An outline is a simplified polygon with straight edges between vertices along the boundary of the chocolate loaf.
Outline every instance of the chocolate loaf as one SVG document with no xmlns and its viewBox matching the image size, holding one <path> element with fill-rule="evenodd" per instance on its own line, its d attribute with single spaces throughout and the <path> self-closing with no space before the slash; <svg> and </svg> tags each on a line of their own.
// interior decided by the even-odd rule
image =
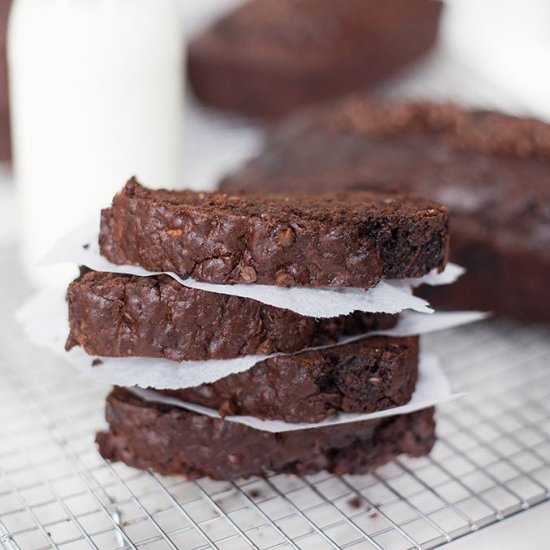
<svg viewBox="0 0 550 550">
<path fill-rule="evenodd" d="M 98 434 L 96 438 L 102 457 L 114 461 L 122 461 L 128 465 L 143 469 L 150 468 L 165 475 L 183 475 L 190 479 L 206 476 L 216 479 L 228 480 L 254 476 L 266 476 L 273 472 L 278 473 L 310 474 L 323 470 L 343 475 L 364 473 L 393 459 L 399 455 L 420 456 L 428 454 L 435 442 L 433 408 L 411 414 L 364 422 L 346 424 L 322 428 L 274 434 L 255 430 L 246 426 L 189 412 L 178 408 L 144 402 L 123 389 L 117 388 L 108 396 L 106 415 L 110 430 Z"/>
<path fill-rule="evenodd" d="M 291 353 L 310 347 L 335 343 L 342 336 L 359 334 L 392 327 L 396 324 L 398 316 L 357 312 L 350 315 L 320 320 L 263 304 L 254 300 L 188 288 L 168 276 L 141 277 L 109 273 L 87 272 L 69 285 L 68 295 L 70 333 L 67 341 L 66 350 L 80 344 L 89 355 L 113 357 L 139 356 L 146 357 L 163 357 L 174 361 L 216 359 L 224 359 L 253 354 Z"/>
<path fill-rule="evenodd" d="M 323 192 L 344 190 L 379 189 L 415 192 L 447 205 L 452 213 L 452 260 L 467 268 L 467 273 L 454 285 L 427 289 L 422 293 L 437 307 L 492 310 L 500 315 L 532 321 L 550 321 L 550 295 L 547 291 L 547 275 L 550 271 L 550 131 L 550 125 L 536 120 L 480 111 L 466 111 L 450 104 L 420 103 L 378 103 L 359 95 L 326 108 L 312 110 L 283 124 L 267 138 L 264 151 L 221 182 L 221 189 L 227 192 Z"/>
<path fill-rule="evenodd" d="M 375 0 L 254 0 L 235 9 L 195 38 L 189 45 L 188 74 L 192 90 L 199 99 L 210 106 L 259 118 L 274 119 L 306 105 L 360 90 L 377 83 L 416 59 L 431 47 L 436 37 L 441 6 L 440 2 L 429 0 L 386 0 L 382 3 Z"/>
<path fill-rule="evenodd" d="M 372 412 L 406 404 L 410 401 L 416 385 L 418 374 L 418 337 L 401 338 L 372 336 L 346 344 L 317 350 L 304 351 L 296 354 L 276 356 L 258 363 L 247 371 L 230 375 L 213 383 L 180 390 L 167 390 L 160 393 L 219 410 L 222 415 L 249 415 L 266 419 L 278 419 L 290 422 L 317 422 L 340 412 Z"/>
<path fill-rule="evenodd" d="M 115 196 L 111 207 L 101 212 L 100 252 L 113 263 L 139 265 L 150 271 L 172 271 L 183 277 L 192 276 L 197 280 L 215 283 L 258 283 L 290 286 L 370 288 L 382 278 L 417 277 L 445 266 L 448 252 L 448 211 L 437 203 L 408 195 L 366 192 L 320 195 L 294 195 L 233 196 L 220 193 L 198 193 L 190 191 L 146 190 L 133 179 Z"/>
</svg>

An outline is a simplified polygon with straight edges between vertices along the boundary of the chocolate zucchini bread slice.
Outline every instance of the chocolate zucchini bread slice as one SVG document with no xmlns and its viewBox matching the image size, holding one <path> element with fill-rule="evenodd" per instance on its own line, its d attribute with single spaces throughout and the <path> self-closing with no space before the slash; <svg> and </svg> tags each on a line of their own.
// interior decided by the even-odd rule
<svg viewBox="0 0 550 550">
<path fill-rule="evenodd" d="M 161 391 L 160 393 L 219 410 L 222 415 L 248 415 L 266 419 L 278 419 L 290 422 L 317 422 L 340 412 L 373 412 L 409 403 L 415 388 L 418 375 L 418 336 L 401 338 L 373 336 L 345 344 L 317 350 L 309 350 L 294 354 L 276 356 L 258 363 L 246 371 L 228 376 L 213 383 L 186 389 Z"/>
<path fill-rule="evenodd" d="M 550 267 L 550 125 L 537 120 L 484 111 L 466 111 L 450 104 L 423 103 L 381 103 L 362 96 L 356 96 L 290 119 L 268 137 L 263 151 L 221 182 L 222 190 L 228 192 L 309 192 L 316 193 L 365 189 L 379 189 L 418 193 L 448 206 L 452 216 L 452 260 L 467 268 L 467 272 L 456 284 L 426 289 L 424 293 L 434 305 L 453 308 L 492 310 L 501 315 L 532 321 L 550 321 L 550 294 L 547 290 Z"/>
<path fill-rule="evenodd" d="M 216 479 L 229 480 L 253 476 L 266 476 L 272 472 L 281 473 L 310 474 L 324 470 L 343 475 L 365 473 L 403 454 L 411 456 L 423 456 L 429 453 L 435 441 L 434 410 L 428 409 L 407 415 L 321 428 L 282 433 L 262 432 L 246 426 L 189 412 L 179 408 L 145 402 L 123 389 L 115 388 L 107 398 L 106 416 L 109 426 L 108 431 L 98 433 L 96 438 L 101 456 L 113 461 L 121 461 L 131 466 L 143 469 L 150 468 L 165 475 L 181 475 L 191 478 L 206 476 Z"/>
<path fill-rule="evenodd" d="M 356 313 L 329 319 L 318 319 L 302 316 L 289 310 L 272 307 L 254 300 L 188 288 L 166 275 L 144 277 L 89 271 L 70 284 L 67 295 L 68 301 L 70 331 L 66 349 L 81 345 L 88 354 L 112 357 L 138 356 L 147 357 L 163 357 L 174 361 L 216 359 L 225 359 L 252 354 L 292 353 L 310 347 L 335 343 L 340 337 L 365 333 L 369 331 L 390 328 L 396 324 L 398 316 L 385 314 Z"/>
<path fill-rule="evenodd" d="M 113 263 L 139 265 L 150 271 L 168 271 L 212 283 L 258 283 L 287 286 L 372 288 L 381 278 L 417 277 L 445 266 L 448 253 L 448 211 L 436 202 L 408 195 L 373 192 L 357 192 L 321 195 L 267 195 L 243 196 L 185 191 L 147 190 L 132 179 L 114 198 L 111 207 L 101 211 L 100 252 Z"/>
<path fill-rule="evenodd" d="M 254 0 L 245 3 L 224 16 L 192 40 L 189 46 L 188 71 L 191 88 L 199 99 L 213 107 L 265 119 L 277 118 L 306 105 L 364 89 L 391 75 L 426 52 L 435 41 L 442 4 L 433 0 L 308 0 Z"/>
</svg>

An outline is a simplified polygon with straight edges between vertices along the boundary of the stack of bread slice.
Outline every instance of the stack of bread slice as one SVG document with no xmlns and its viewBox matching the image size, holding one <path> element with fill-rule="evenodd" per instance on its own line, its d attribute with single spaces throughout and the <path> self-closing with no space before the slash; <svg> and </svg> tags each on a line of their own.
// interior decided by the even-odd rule
<svg viewBox="0 0 550 550">
<path fill-rule="evenodd" d="M 230 479 L 274 472 L 310 473 L 325 469 L 339 474 L 363 473 L 400 455 L 421 456 L 430 452 L 435 440 L 434 408 L 362 421 L 326 425 L 326 420 L 342 414 L 377 412 L 408 404 L 416 388 L 419 370 L 419 336 L 400 337 L 369 334 L 389 329 L 399 323 L 399 314 L 359 310 L 329 318 L 318 318 L 272 305 L 226 289 L 247 288 L 247 296 L 267 287 L 296 296 L 298 301 L 307 290 L 309 298 L 323 300 L 328 288 L 335 295 L 351 290 L 368 294 L 385 280 L 403 282 L 445 269 L 448 255 L 448 211 L 436 202 L 402 194 L 368 192 L 310 195 L 260 195 L 248 196 L 182 191 L 148 190 L 132 179 L 102 213 L 98 250 L 120 273 L 84 269 L 68 290 L 70 333 L 66 348 L 82 347 L 95 365 L 110 357 L 163 359 L 180 368 L 189 362 L 207 365 L 255 355 L 260 359 L 249 367 L 193 387 L 149 388 L 115 387 L 107 398 L 108 430 L 96 435 L 100 453 L 106 458 L 164 473 Z M 292 423 L 307 424 L 307 428 L 278 432 L 262 430 L 228 419 L 240 415 Z M 123 273 L 124 266 L 141 266 L 148 276 Z M 217 415 L 200 414 L 198 406 L 217 411 Z M 192 287 L 181 283 L 190 278 L 196 283 Z"/>
</svg>

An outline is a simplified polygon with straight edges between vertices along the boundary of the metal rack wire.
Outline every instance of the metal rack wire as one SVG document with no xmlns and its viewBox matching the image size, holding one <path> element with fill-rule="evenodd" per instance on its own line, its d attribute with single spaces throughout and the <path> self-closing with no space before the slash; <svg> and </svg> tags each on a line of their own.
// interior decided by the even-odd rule
<svg viewBox="0 0 550 550">
<path fill-rule="evenodd" d="M 304 478 L 280 475 L 231 483 L 164 477 L 105 462 L 97 453 L 93 442 L 94 431 L 103 425 L 103 401 L 107 388 L 98 388 L 51 355 L 28 345 L 11 320 L 12 310 L 26 292 L 13 270 L 0 263 L 0 278 L 10 291 L 0 312 L 0 525 L 0 547 L 9 550 L 55 548 L 240 549 L 249 547 L 263 549 L 377 548 L 381 549 L 434 548 L 550 499 L 550 334 L 546 329 L 494 321 L 426 337 L 423 346 L 440 354 L 456 389 L 469 392 L 465 398 L 441 406 L 438 416 L 439 441 L 430 457 L 413 460 L 404 458 L 369 475 L 338 477 L 324 473 Z"/>
</svg>

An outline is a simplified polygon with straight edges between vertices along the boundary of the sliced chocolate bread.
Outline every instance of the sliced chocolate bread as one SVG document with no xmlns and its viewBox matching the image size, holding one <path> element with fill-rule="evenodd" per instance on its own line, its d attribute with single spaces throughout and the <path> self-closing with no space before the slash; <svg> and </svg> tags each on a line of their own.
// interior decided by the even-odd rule
<svg viewBox="0 0 550 550">
<path fill-rule="evenodd" d="M 184 191 L 148 190 L 132 179 L 114 198 L 111 207 L 101 211 L 100 252 L 113 263 L 139 265 L 152 272 L 168 271 L 212 283 L 259 283 L 284 286 L 372 288 L 382 278 L 418 277 L 445 266 L 448 253 L 448 211 L 436 202 L 408 195 L 376 192 L 355 192 L 318 195 L 264 195 L 246 196 Z"/>
<path fill-rule="evenodd" d="M 189 412 L 179 408 L 145 402 L 123 389 L 117 388 L 108 396 L 106 413 L 109 431 L 98 433 L 96 439 L 102 457 L 114 461 L 120 461 L 143 470 L 149 468 L 166 475 L 183 475 L 190 479 L 206 476 L 216 479 L 229 480 L 253 476 L 266 476 L 272 473 L 310 474 L 325 470 L 341 475 L 365 473 L 403 454 L 411 456 L 423 456 L 429 453 L 435 441 L 434 410 L 428 409 L 407 415 L 321 428 L 282 433 L 272 433 L 261 431 L 239 424 Z"/>
<path fill-rule="evenodd" d="M 111 357 L 162 357 L 175 361 L 217 359 L 228 359 L 244 355 L 298 352 L 305 348 L 335 343 L 339 338 L 389 328 L 396 324 L 399 316 L 356 312 L 350 315 L 320 320 L 268 305 L 250 299 L 188 288 L 168 276 L 141 277 L 101 272 L 87 272 L 69 285 L 68 294 L 70 332 L 66 347 L 82 346 L 88 354 Z"/>
<path fill-rule="evenodd" d="M 296 354 L 276 356 L 260 362 L 246 371 L 230 375 L 215 382 L 192 388 L 177 390 L 166 390 L 159 393 L 216 409 L 223 415 L 248 415 L 266 419 L 294 422 L 317 422 L 340 412 L 362 413 L 378 411 L 408 403 L 415 389 L 418 375 L 418 337 L 400 338 L 373 336 L 345 344 L 316 350 L 306 350 Z"/>
</svg>

